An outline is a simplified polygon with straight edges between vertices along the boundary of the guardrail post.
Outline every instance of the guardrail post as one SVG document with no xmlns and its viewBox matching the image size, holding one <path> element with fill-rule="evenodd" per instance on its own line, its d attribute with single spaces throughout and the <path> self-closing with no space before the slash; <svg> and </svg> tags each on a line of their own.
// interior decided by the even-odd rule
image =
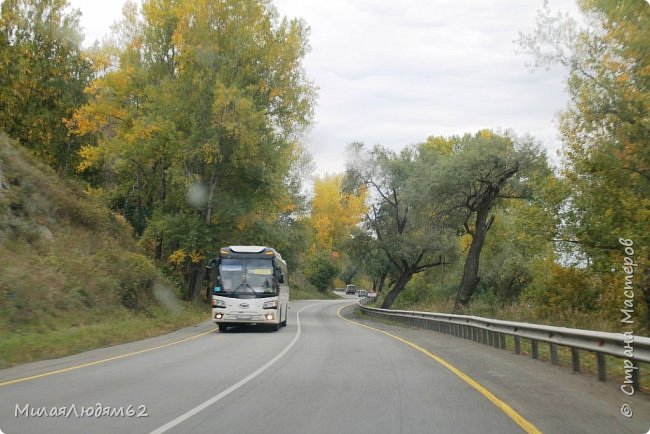
<svg viewBox="0 0 650 434">
<path fill-rule="evenodd" d="M 500 336 L 500 348 L 502 349 L 506 349 L 506 335 L 503 333 L 502 333 L 498 336 Z"/>
<path fill-rule="evenodd" d="M 601 353 L 597 353 L 597 360 L 598 380 L 601 381 L 606 381 L 606 367 L 605 354 Z"/>
<path fill-rule="evenodd" d="M 557 364 L 558 362 L 557 344 L 552 344 L 552 343 L 548 346 L 550 347 L 550 351 L 551 363 L 553 364 Z"/>
<path fill-rule="evenodd" d="M 580 366 L 579 351 L 577 348 L 573 347 L 571 348 L 572 360 L 572 366 L 573 372 L 577 373 L 580 372 Z"/>
<path fill-rule="evenodd" d="M 635 390 L 639 390 L 640 388 L 640 364 L 636 362 L 632 362 L 636 369 L 633 369 L 632 376 L 632 383 Z"/>
<path fill-rule="evenodd" d="M 538 359 L 539 354 L 538 351 L 538 341 L 534 339 L 531 339 L 531 355 L 532 359 Z"/>
<path fill-rule="evenodd" d="M 521 338 L 518 336 L 514 336 L 515 349 L 515 353 L 518 354 L 522 353 L 521 352 Z"/>
</svg>

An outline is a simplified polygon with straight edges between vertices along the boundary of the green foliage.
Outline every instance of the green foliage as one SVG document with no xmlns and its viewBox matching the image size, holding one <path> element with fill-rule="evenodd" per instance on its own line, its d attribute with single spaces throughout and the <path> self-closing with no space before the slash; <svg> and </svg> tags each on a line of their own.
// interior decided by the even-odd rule
<svg viewBox="0 0 650 434">
<path fill-rule="evenodd" d="M 571 315 L 577 311 L 590 312 L 599 311 L 600 282 L 593 278 L 588 270 L 571 267 L 564 267 L 555 263 L 543 263 L 544 277 L 540 276 L 526 291 L 521 301 L 529 305 L 541 316 L 561 315 L 566 316 Z"/>
<path fill-rule="evenodd" d="M 332 260 L 328 252 L 324 252 L 316 255 L 313 257 L 307 266 L 305 273 L 309 281 L 318 291 L 322 292 L 329 288 L 332 288 L 332 284 L 334 277 L 338 274 L 339 270 L 335 263 Z"/>
<path fill-rule="evenodd" d="M 431 211 L 440 213 L 440 208 L 448 214 L 448 224 L 456 225 L 457 230 L 467 244 L 467 253 L 464 259 L 464 269 L 459 286 L 455 310 L 468 307 L 470 300 L 480 281 L 480 259 L 489 231 L 497 218 L 493 210 L 507 199 L 518 199 L 532 202 L 534 187 L 542 184 L 542 180 L 552 179 L 552 175 L 547 165 L 545 156 L 530 138 L 519 139 L 485 130 L 476 134 L 448 138 L 431 138 L 421 146 L 421 161 L 419 165 L 420 185 L 424 192 L 422 198 L 432 204 Z M 514 270 L 519 267 L 511 257 L 513 270 L 516 274 L 508 277 L 505 290 L 507 298 L 515 296 L 527 282 L 525 274 Z"/>
<path fill-rule="evenodd" d="M 422 200 L 422 187 L 421 173 L 417 171 L 417 162 L 421 155 L 415 147 L 406 148 L 397 154 L 378 145 L 368 152 L 362 144 L 351 144 L 354 160 L 349 162 L 343 189 L 349 192 L 357 192 L 361 189 L 367 189 L 369 197 L 373 198 L 365 220 L 366 235 L 355 237 L 356 242 L 371 246 L 370 252 L 376 252 L 377 260 L 365 262 L 379 264 L 383 261 L 387 266 L 383 269 L 374 269 L 378 274 L 372 277 L 381 281 L 389 275 L 393 282 L 381 307 L 389 308 L 399 294 L 414 275 L 432 267 L 441 265 L 449 258 L 455 256 L 457 245 L 454 229 L 446 220 L 449 215 L 444 209 L 431 210 L 430 205 Z"/>
<path fill-rule="evenodd" d="M 356 154 L 347 174 L 346 187 L 352 191 L 360 186 L 366 187 L 374 200 L 366 219 L 368 233 L 356 234 L 347 249 L 379 280 L 378 288 L 386 277 L 392 282 L 389 295 L 384 299 L 383 307 L 388 307 L 413 276 L 429 268 L 457 261 L 459 244 L 467 248 L 458 293 L 458 302 L 466 306 L 479 282 L 479 260 L 489 230 L 495 221 L 495 209 L 501 205 L 504 224 L 517 223 L 516 227 L 491 244 L 492 264 L 489 279 L 482 283 L 504 299 L 514 299 L 530 281 L 530 273 L 521 264 L 528 262 L 527 255 L 534 251 L 547 253 L 551 247 L 548 233 L 553 231 L 555 222 L 550 213 L 555 208 L 547 205 L 556 197 L 551 192 L 556 181 L 546 162 L 545 156 L 529 138 L 519 139 L 485 130 L 473 135 L 455 136 L 450 138 L 432 137 L 417 147 L 405 148 L 399 155 L 378 147 L 367 153 L 361 145 L 352 145 Z M 517 198 L 525 205 L 506 207 L 504 200 Z M 507 253 L 503 246 L 514 239 L 521 242 L 513 243 Z M 537 227 L 529 234 L 523 233 L 530 227 Z"/>
<path fill-rule="evenodd" d="M 69 135 L 68 121 L 74 110 L 85 102 L 84 89 L 93 76 L 90 63 L 81 50 L 81 35 L 79 27 L 79 11 L 67 11 L 68 3 L 64 0 L 3 0 L 0 11 L 0 129 L 19 141 L 46 162 L 60 172 L 72 173 L 78 159 L 76 153 L 80 146 L 80 139 Z"/>
<path fill-rule="evenodd" d="M 335 299 L 340 298 L 332 292 L 327 290 L 321 291 L 316 288 L 301 271 L 298 271 L 290 274 L 290 296 L 291 300 L 302 300 L 325 299 Z"/>
</svg>

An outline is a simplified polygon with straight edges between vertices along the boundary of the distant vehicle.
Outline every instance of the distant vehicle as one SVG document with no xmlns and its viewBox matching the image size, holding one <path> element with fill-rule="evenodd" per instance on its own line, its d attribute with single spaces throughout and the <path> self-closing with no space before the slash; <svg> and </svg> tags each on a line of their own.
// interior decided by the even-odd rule
<svg viewBox="0 0 650 434">
<path fill-rule="evenodd" d="M 354 295 L 356 291 L 357 288 L 356 285 L 352 284 L 348 284 L 347 286 L 346 284 L 345 293 L 346 295 L 350 294 Z"/>
<path fill-rule="evenodd" d="M 249 324 L 268 324 L 275 330 L 286 325 L 288 313 L 289 289 L 287 278 L 287 265 L 279 253 L 272 248 L 261 246 L 229 246 L 220 249 L 219 256 L 210 260 L 207 269 L 209 285 L 213 288 L 211 300 L 213 321 L 218 325 L 220 331 L 224 331 L 230 326 Z"/>
<path fill-rule="evenodd" d="M 357 289 L 356 295 L 361 298 L 366 298 L 368 296 L 368 292 L 367 291 L 363 289 L 359 289 L 358 291 Z"/>
</svg>

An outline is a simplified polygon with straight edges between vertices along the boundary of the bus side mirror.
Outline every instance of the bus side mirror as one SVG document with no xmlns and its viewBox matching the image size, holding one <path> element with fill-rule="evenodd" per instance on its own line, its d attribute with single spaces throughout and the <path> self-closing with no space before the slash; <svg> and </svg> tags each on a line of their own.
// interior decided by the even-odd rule
<svg viewBox="0 0 650 434">
<path fill-rule="evenodd" d="M 213 295 L 214 294 L 218 294 L 221 290 L 221 277 L 219 276 L 217 276 L 215 280 L 215 285 L 212 290 Z"/>
<path fill-rule="evenodd" d="M 279 270 L 278 273 L 278 283 L 284 283 L 284 276 L 281 270 Z"/>
</svg>

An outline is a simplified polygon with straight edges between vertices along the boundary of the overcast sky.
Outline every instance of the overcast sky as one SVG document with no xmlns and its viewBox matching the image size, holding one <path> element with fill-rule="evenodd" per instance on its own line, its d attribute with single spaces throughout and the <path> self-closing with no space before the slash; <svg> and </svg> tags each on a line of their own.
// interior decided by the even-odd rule
<svg viewBox="0 0 650 434">
<path fill-rule="evenodd" d="M 311 49 L 304 62 L 307 75 L 319 89 L 314 125 L 305 138 L 305 145 L 314 157 L 317 175 L 344 171 L 346 144 L 360 140 L 368 145 L 381 144 L 397 150 L 407 145 L 424 141 L 428 136 L 473 133 L 482 128 L 511 129 L 518 135 L 531 134 L 548 149 L 549 157 L 557 162 L 556 151 L 560 145 L 555 115 L 567 105 L 566 73 L 561 69 L 531 71 L 527 65 L 532 59 L 518 51 L 516 40 L 520 31 L 529 32 L 534 28 L 536 13 L 543 5 L 543 0 L 402 0 L 274 0 L 279 13 L 290 18 L 303 18 L 311 29 L 310 41 Z M 108 34 L 110 25 L 121 15 L 121 1 L 69 0 L 72 6 L 82 11 L 81 23 L 88 45 Z M 551 0 L 551 10 L 567 10 L 577 16 L 577 10 L 573 0 Z"/>
</svg>

